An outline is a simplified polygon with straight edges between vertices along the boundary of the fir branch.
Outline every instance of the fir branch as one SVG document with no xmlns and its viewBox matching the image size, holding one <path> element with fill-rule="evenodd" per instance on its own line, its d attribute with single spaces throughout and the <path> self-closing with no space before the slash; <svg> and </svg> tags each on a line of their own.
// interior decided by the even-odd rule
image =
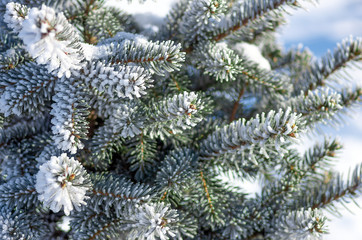
<svg viewBox="0 0 362 240">
<path fill-rule="evenodd" d="M 183 209 L 190 209 L 190 211 L 198 220 L 199 225 L 207 229 L 217 229 L 225 224 L 225 210 L 229 207 L 229 203 L 225 197 L 227 194 L 227 190 L 222 186 L 224 185 L 216 176 L 213 172 L 205 168 L 199 168 L 195 171 L 195 183 L 191 189 L 187 194 L 182 200 L 179 206 Z"/>
<path fill-rule="evenodd" d="M 108 217 L 102 212 L 95 212 L 90 208 L 86 208 L 81 212 L 77 212 L 72 215 L 72 220 L 69 225 L 74 229 L 80 230 L 78 231 L 72 231 L 70 235 L 74 239 L 88 240 L 93 239 L 103 239 L 111 236 L 115 238 L 119 238 L 122 236 L 119 231 L 121 226 L 118 223 L 122 220 L 114 216 Z"/>
<path fill-rule="evenodd" d="M 177 236 L 187 237 L 188 238 L 192 239 L 196 237 L 197 233 L 197 219 L 191 214 L 186 215 L 186 214 L 181 211 L 178 211 L 179 215 L 179 221 L 175 224 L 177 224 L 177 232 L 175 231 Z"/>
<path fill-rule="evenodd" d="M 337 175 L 331 179 L 321 182 L 316 186 L 310 186 L 303 191 L 303 195 L 296 195 L 296 201 L 289 203 L 293 209 L 297 209 L 303 207 L 310 207 L 311 209 L 328 208 L 333 209 L 333 211 L 338 211 L 335 207 L 335 202 L 340 202 L 347 198 L 354 198 L 359 194 L 356 194 L 360 191 L 361 183 L 362 166 L 360 165 L 355 167 L 351 176 L 349 176 L 349 180 L 345 183 L 341 175 Z"/>
<path fill-rule="evenodd" d="M 283 15 L 272 13 L 274 12 L 270 12 L 266 14 L 257 19 L 236 31 L 228 37 L 228 42 L 236 43 L 241 42 L 247 42 L 252 43 L 257 42 L 262 39 L 264 35 L 269 34 L 274 32 L 281 26 L 286 22 L 285 18 Z"/>
<path fill-rule="evenodd" d="M 154 237 L 161 237 L 164 239 L 168 239 L 175 236 L 174 232 L 177 219 L 177 212 L 161 203 L 162 204 L 145 204 L 138 206 L 131 206 L 124 211 L 122 215 L 118 217 L 112 216 L 107 218 L 102 214 L 87 214 L 88 225 L 92 225 L 92 231 L 87 227 L 84 232 L 75 233 L 75 236 L 81 239 L 102 239 L 109 236 L 116 238 L 135 240 L 140 238 L 143 239 L 157 239 Z M 76 216 L 82 223 L 85 220 L 83 216 Z M 75 223 L 76 227 L 79 224 Z"/>
<path fill-rule="evenodd" d="M 42 5 L 41 9 L 35 8 L 31 8 L 29 11 L 28 18 L 23 21 L 19 36 L 23 41 L 29 54 L 36 60 L 38 64 L 46 64 L 48 72 L 60 77 L 65 76 L 70 77 L 71 71 L 80 69 L 82 60 L 84 60 L 84 55 L 83 50 L 80 45 L 78 34 L 74 28 L 66 19 L 63 13 L 56 13 L 54 9 L 46 6 Z"/>
<path fill-rule="evenodd" d="M 49 230 L 47 224 L 44 220 L 39 212 L 35 210 L 27 210 L 30 212 L 25 212 L 20 209 L 15 210 L 15 212 L 12 208 L 0 207 L 0 226 L 2 226 L 2 230 L 0 234 L 0 238 L 5 239 L 44 239 L 44 238 Z"/>
<path fill-rule="evenodd" d="M 118 227 L 117 224 L 120 220 L 119 219 L 115 219 L 110 222 L 109 221 L 106 225 L 102 226 L 102 228 L 98 230 L 92 235 L 88 238 L 86 239 L 91 240 L 100 239 L 97 237 L 102 237 L 102 238 L 109 235 L 109 234 L 107 230 L 112 227 L 112 228 L 116 229 Z M 118 237 L 118 233 L 117 235 L 116 233 L 114 237 Z M 106 233 L 103 232 L 107 231 Z"/>
<path fill-rule="evenodd" d="M 103 126 L 96 130 L 94 136 L 89 144 L 92 151 L 91 158 L 85 161 L 90 162 L 91 166 L 101 169 L 105 169 L 110 162 L 112 156 L 112 152 L 121 149 L 121 145 L 124 143 L 124 139 L 129 137 L 133 137 L 138 135 L 142 133 L 144 121 L 143 111 L 142 107 L 137 104 L 140 102 L 132 102 L 127 105 L 127 104 L 118 105 L 112 112 L 110 117 L 105 121 Z"/>
<path fill-rule="evenodd" d="M 259 222 L 258 229 L 263 225 L 263 221 L 269 221 L 270 217 L 275 219 L 272 221 L 285 221 L 282 219 L 289 210 L 279 206 L 289 204 L 300 190 L 311 185 L 302 181 L 305 180 L 311 180 L 315 185 L 315 180 L 310 179 L 311 170 L 315 171 L 316 167 L 323 169 L 322 165 L 326 157 L 334 156 L 334 151 L 340 148 L 339 144 L 335 141 L 325 141 L 323 146 L 321 145 L 317 145 L 312 149 L 307 152 L 303 159 L 299 158 L 299 154 L 291 152 L 291 154 L 286 155 L 286 159 L 283 160 L 289 163 L 285 173 L 278 173 L 283 176 L 282 179 L 275 179 L 274 181 L 266 183 L 262 190 L 261 197 L 257 196 L 256 202 L 252 203 L 250 209 L 252 209 L 251 213 L 243 216 L 243 219 L 248 221 Z M 267 226 L 266 232 L 271 236 L 274 234 L 283 234 L 276 231 L 276 229 L 272 230 Z M 252 231 L 247 234 L 248 238 L 246 239 L 253 239 L 252 236 L 256 235 L 255 231 Z M 284 234 L 292 234 L 297 232 L 293 231 L 288 233 L 288 228 L 286 228 Z M 298 227 L 291 222 L 289 228 Z M 302 228 L 300 234 L 305 234 L 309 232 L 303 233 Z M 276 222 L 274 226 L 279 224 Z M 321 231 L 316 233 L 323 233 Z M 288 239 L 287 237 L 281 239 Z M 321 221 L 322 224 L 325 221 Z M 314 231 L 310 231 L 311 234 Z"/>
<path fill-rule="evenodd" d="M 190 0 L 183 0 L 176 2 L 172 7 L 167 15 L 166 14 L 165 22 L 161 27 L 159 34 L 160 38 L 163 40 L 170 40 L 178 42 L 181 42 L 182 36 L 180 30 L 180 26 L 182 23 L 182 19 L 185 13 L 189 6 Z"/>
<path fill-rule="evenodd" d="M 9 28 L 14 30 L 13 31 L 14 33 L 18 33 L 21 31 L 23 22 L 27 17 L 29 9 L 24 5 L 18 4 L 20 3 L 9 2 L 6 6 L 6 11 L 4 15 L 4 22 L 6 22 Z"/>
<path fill-rule="evenodd" d="M 55 94 L 53 98 L 54 103 L 52 105 L 51 115 L 53 115 L 52 121 L 53 127 L 52 126 L 53 138 L 59 149 L 66 151 L 70 151 L 73 155 L 76 153 L 78 149 L 82 149 L 84 145 L 81 140 L 87 139 L 88 127 L 88 123 L 89 107 L 87 103 L 87 97 L 84 92 L 82 83 L 78 82 L 73 79 L 67 79 L 63 78 L 55 87 Z"/>
<path fill-rule="evenodd" d="M 100 55 L 98 59 L 103 60 L 103 59 L 112 64 L 129 65 L 131 64 L 141 66 L 148 70 L 152 73 L 163 76 L 167 72 L 172 72 L 180 69 L 181 65 L 185 57 L 185 53 L 181 52 L 181 44 L 176 45 L 172 41 L 156 42 L 147 42 L 145 39 L 139 40 L 137 38 L 129 40 L 128 36 L 119 33 L 114 39 L 118 42 L 111 42 L 110 38 L 107 41 L 108 44 L 103 43 L 101 52 L 112 52 L 112 56 L 106 55 Z"/>
<path fill-rule="evenodd" d="M 195 126 L 199 122 L 202 120 L 203 114 L 207 113 L 207 108 L 206 101 L 197 94 L 193 92 L 184 92 L 181 93 L 152 104 L 152 103 L 147 112 L 148 121 L 145 124 L 145 131 L 147 135 L 153 138 L 157 136 L 163 139 L 171 134 L 175 134 L 180 133 Z"/>
<path fill-rule="evenodd" d="M 342 89 L 340 94 L 330 89 L 326 88 L 322 88 L 319 90 L 309 91 L 305 95 L 302 91 L 299 96 L 292 98 L 288 101 L 284 102 L 282 105 L 292 107 L 293 110 L 302 114 L 302 118 L 307 122 L 307 126 L 310 128 L 317 123 L 321 122 L 326 124 L 328 120 L 332 123 L 338 123 L 340 117 L 347 109 L 352 107 L 361 101 L 361 96 L 362 92 L 360 88 L 352 89 Z"/>
<path fill-rule="evenodd" d="M 103 174 L 101 175 L 92 175 L 92 181 L 93 185 L 92 195 L 89 201 L 91 204 L 94 211 L 98 213 L 102 211 L 108 216 L 114 214 L 118 217 L 122 216 L 124 209 L 127 204 L 137 204 L 149 201 L 152 197 L 153 193 L 153 188 L 147 185 L 141 184 L 139 183 L 135 184 L 130 181 L 122 177 L 117 176 L 112 174 Z"/>
<path fill-rule="evenodd" d="M 294 92 L 297 93 L 303 90 L 307 94 L 308 90 L 312 90 L 317 88 L 319 86 L 323 86 L 326 84 L 326 80 L 331 78 L 329 77 L 334 74 L 348 65 L 353 62 L 357 62 L 361 60 L 362 48 L 362 38 L 359 37 L 355 38 L 351 37 L 342 41 L 333 52 L 334 53 L 329 52 L 318 61 L 317 61 L 306 69 L 302 74 L 302 75 L 294 86 Z"/>
<path fill-rule="evenodd" d="M 6 183 L 0 185 L 0 200 L 1 206 L 7 206 L 8 209 L 18 208 L 21 209 L 31 209 L 41 204 L 38 200 L 38 195 L 35 189 L 35 178 L 29 175 L 24 175 L 26 176 L 11 179 Z"/>
<path fill-rule="evenodd" d="M 143 108 L 139 104 L 140 102 L 133 101 L 127 104 L 121 103 L 111 110 L 109 118 L 105 121 L 103 126 L 96 130 L 94 136 L 90 142 L 89 145 L 92 151 L 91 158 L 85 160 L 93 167 L 101 169 L 105 169 L 110 164 L 112 156 L 112 152 L 121 149 L 121 146 L 124 142 L 125 138 L 137 136 L 142 133 L 145 117 Z"/>
<path fill-rule="evenodd" d="M 39 66 L 33 62 L 29 62 L 6 72 L 0 73 L 0 92 L 1 96 L 0 103 L 0 110 L 4 113 L 6 117 L 12 114 L 21 115 L 21 114 L 40 113 L 46 109 L 45 104 L 50 101 L 54 86 L 54 85 L 58 78 L 46 73 L 46 69 L 43 65 Z"/>
<path fill-rule="evenodd" d="M 89 24 L 88 20 L 94 11 L 98 9 L 102 3 L 101 1 L 93 0 L 87 0 L 82 2 L 78 0 L 78 8 L 73 8 L 79 10 L 79 15 L 78 17 L 80 22 L 80 26 L 82 34 L 84 41 L 90 44 L 94 44 L 96 41 L 94 36 L 89 30 Z M 74 12 L 73 15 L 74 17 Z"/>
<path fill-rule="evenodd" d="M 12 122 L 8 123 L 2 128 L 0 130 L 0 146 L 3 147 L 13 141 L 19 141 L 25 138 L 30 138 L 35 135 L 47 131 L 49 128 L 50 122 L 48 116 L 38 116 L 40 117 L 28 118 L 15 118 Z"/>
<path fill-rule="evenodd" d="M 48 136 L 45 140 L 44 138 L 42 144 L 43 147 L 40 153 L 36 158 L 37 164 L 39 166 L 44 163 L 51 159 L 52 156 L 60 156 L 63 152 L 62 150 L 58 148 L 58 147 L 54 142 L 51 137 L 52 136 Z"/>
<path fill-rule="evenodd" d="M 223 14 L 227 9 L 226 0 L 196 0 L 189 3 L 188 7 L 183 15 L 182 20 L 180 24 L 180 32 L 183 36 L 183 41 L 185 42 L 185 46 L 188 47 L 202 40 L 206 39 L 205 33 L 211 30 L 223 15 Z"/>
<path fill-rule="evenodd" d="M 146 89 L 152 87 L 152 80 L 149 72 L 143 68 L 139 67 L 125 66 L 114 66 L 104 63 L 104 61 L 98 61 L 97 63 L 93 62 L 89 63 L 86 67 L 83 68 L 79 77 L 81 79 L 91 88 L 96 90 L 98 94 L 112 99 L 125 98 L 133 99 L 134 97 L 139 98 L 146 93 Z"/>
<path fill-rule="evenodd" d="M 290 49 L 285 53 L 280 53 L 279 57 L 274 57 L 270 62 L 272 66 L 273 69 L 287 69 L 287 71 L 290 71 L 291 77 L 291 79 L 300 79 L 301 76 L 305 70 L 313 61 L 314 57 L 312 52 L 307 48 L 302 45 L 298 45 L 298 47 Z"/>
<path fill-rule="evenodd" d="M 214 131 L 204 140 L 200 144 L 200 156 L 206 159 L 219 156 L 226 153 L 234 153 L 246 149 L 252 150 L 255 146 L 260 146 L 267 156 L 268 146 L 270 144 L 275 144 L 276 149 L 281 149 L 285 138 L 290 139 L 296 137 L 297 129 L 302 128 L 304 124 L 301 120 L 299 115 L 290 112 L 290 108 L 286 111 L 279 110 L 277 113 L 274 111 L 270 111 L 267 115 L 263 113 L 250 120 L 241 119 Z"/>
<path fill-rule="evenodd" d="M 172 75 L 171 77 L 172 79 L 175 84 L 176 87 L 178 91 L 181 91 L 181 89 L 178 82 L 177 81 Z"/>
<path fill-rule="evenodd" d="M 85 229 L 88 227 L 86 226 L 91 226 L 92 222 L 96 220 L 97 221 L 98 220 L 97 218 L 103 217 L 106 215 L 102 212 L 98 213 L 93 210 L 94 209 L 89 208 L 85 208 L 82 212 L 74 212 L 72 215 L 72 220 L 70 223 L 70 227 L 73 229 Z M 71 232 L 71 236 L 72 235 L 78 234 L 75 232 Z"/>
<path fill-rule="evenodd" d="M 253 236 L 258 229 L 263 229 L 264 221 L 270 221 L 270 219 L 277 215 L 284 210 L 283 205 L 287 204 L 295 192 L 299 192 L 299 184 L 303 176 L 296 174 L 295 169 L 291 169 L 279 179 L 276 179 L 272 181 L 267 181 L 263 187 L 260 195 L 257 195 L 255 199 L 248 200 L 246 203 L 248 210 L 250 211 L 242 216 L 242 220 L 249 222 L 253 222 L 254 230 L 249 230 L 247 236 Z"/>
<path fill-rule="evenodd" d="M 361 38 L 348 38 L 332 53 L 317 61 L 307 49 L 296 49 L 284 53 L 272 32 L 284 21 L 285 9 L 301 7 L 298 0 L 249 0 L 245 1 L 183 0 L 173 9 L 163 29 L 157 32 L 153 26 L 136 26 L 131 17 L 115 8 L 106 7 L 104 0 L 47 0 L 54 8 L 48 7 L 38 0 L 20 0 L 16 3 L 0 2 L 0 18 L 4 20 L 0 40 L 0 210 L 0 238 L 48 239 L 56 237 L 78 239 L 248 239 L 264 238 L 281 239 L 320 237 L 323 231 L 324 218 L 316 209 L 334 206 L 334 202 L 344 202 L 347 196 L 353 198 L 360 192 L 362 165 L 357 167 L 347 182 L 343 182 L 341 176 L 327 171 L 340 146 L 337 141 L 327 140 L 313 147 L 301 157 L 292 143 L 304 129 L 312 130 L 317 122 L 332 124 L 342 119 L 340 114 L 361 102 L 362 91 L 358 86 L 333 92 L 323 87 L 331 79 L 349 80 L 340 70 L 361 60 Z M 263 189 L 254 199 L 241 188 L 234 188 L 220 179 L 220 172 L 230 172 L 241 180 L 263 177 Z M 261 56 L 271 61 L 271 70 L 246 55 L 252 47 L 247 41 L 262 48 Z M 62 214 L 56 214 L 62 207 L 71 217 L 71 230 L 63 234 L 56 228 Z M 83 167 L 91 172 L 93 187 Z M 71 151 L 75 156 L 69 157 L 61 151 Z M 189 53 L 185 63 L 185 51 Z M 147 36 L 134 34 L 141 32 Z"/>
<path fill-rule="evenodd" d="M 329 165 L 328 163 L 332 158 L 336 156 L 336 152 L 342 148 L 342 147 L 338 140 L 335 139 L 331 141 L 327 139 L 325 139 L 322 144 L 317 144 L 304 153 L 303 160 L 299 162 L 297 167 L 303 171 L 303 176 L 314 175 L 321 171 L 326 171 Z"/>
<path fill-rule="evenodd" d="M 120 11 L 119 9 L 114 7 L 98 6 L 101 3 L 98 0 L 96 4 L 92 9 L 88 15 L 84 23 L 84 27 L 85 29 L 84 33 L 86 38 L 86 42 L 91 44 L 95 44 L 100 41 L 104 40 L 110 37 L 113 37 L 119 32 L 125 31 L 130 32 L 130 26 L 134 25 L 132 17 L 124 12 Z M 82 16 L 82 14 L 79 15 Z"/>
<path fill-rule="evenodd" d="M 173 192 L 175 194 L 180 193 L 184 190 L 188 188 L 193 184 L 191 180 L 196 177 L 196 161 L 197 157 L 191 150 L 183 148 L 183 149 L 174 150 L 169 153 L 165 158 L 161 164 L 158 171 L 156 176 L 155 183 L 162 194 L 161 201 L 164 201 L 168 195 L 169 192 Z"/>
<path fill-rule="evenodd" d="M 244 1 L 243 7 L 238 8 L 235 12 L 231 13 L 231 18 L 226 21 L 219 24 L 218 28 L 213 29 L 212 35 L 214 41 L 221 41 L 221 40 L 237 31 L 263 16 L 263 15 L 267 14 L 272 11 L 276 11 L 280 12 L 284 11 L 284 5 L 288 5 L 294 7 L 299 7 L 298 1 L 294 0 L 270 0 L 262 2 L 254 0 Z"/>
<path fill-rule="evenodd" d="M 352 89 L 347 88 L 341 90 L 341 102 L 344 107 L 350 107 L 357 104 L 362 101 L 362 88 L 360 87 L 356 87 L 358 88 Z"/>
<path fill-rule="evenodd" d="M 138 136 L 137 136 L 126 145 L 129 150 L 126 155 L 127 157 L 127 161 L 131 164 L 129 169 L 133 172 L 135 172 L 135 178 L 140 181 L 144 179 L 152 173 L 154 169 L 155 165 L 156 156 L 157 150 L 157 144 L 154 140 L 149 138 L 142 133 Z"/>
<path fill-rule="evenodd" d="M 14 178 L 21 177 L 28 174 L 33 175 L 38 171 L 37 166 L 37 162 L 35 159 L 35 157 L 42 148 L 42 136 L 34 136 L 28 139 L 24 139 L 18 142 L 14 142 L 6 146 L 3 146 L 0 152 L 0 158 L 4 160 L 1 165 L 2 173 L 6 178 L 8 180 Z"/>
<path fill-rule="evenodd" d="M 121 105 L 122 107 L 125 103 L 126 98 L 113 98 L 107 94 L 108 93 L 102 92 L 102 93 L 97 90 L 97 88 L 93 88 L 90 86 L 88 86 L 87 92 L 89 96 L 89 104 L 94 110 L 98 117 L 99 117 L 103 119 L 107 119 L 111 117 L 116 109 Z M 116 91 L 112 93 L 116 94 L 118 92 Z"/>
<path fill-rule="evenodd" d="M 127 212 L 125 220 L 125 225 L 129 227 L 130 230 L 127 236 L 129 240 L 130 239 L 135 240 L 140 238 L 145 239 L 149 238 L 152 239 L 160 238 L 161 239 L 166 239 L 173 238 L 177 235 L 175 233 L 178 220 L 178 215 L 177 211 L 162 203 L 158 203 L 156 204 L 144 204 L 137 208 L 131 209 Z"/>
<path fill-rule="evenodd" d="M 335 113 L 342 109 L 341 100 L 341 95 L 327 88 L 320 89 L 322 90 L 309 91 L 306 95 L 302 92 L 298 97 L 291 98 L 290 100 L 283 103 L 284 107 L 285 106 L 291 107 L 293 111 L 297 112 L 302 114 L 302 117 L 306 122 L 309 127 L 316 123 L 321 121 L 324 122 L 328 119 L 331 119 Z"/>
<path fill-rule="evenodd" d="M 123 144 L 123 140 L 121 140 L 121 132 L 114 133 L 112 128 L 107 124 L 108 120 L 105 125 L 106 126 L 102 126 L 96 130 L 95 134 L 89 143 L 90 147 L 90 157 L 86 156 L 84 160 L 86 165 L 96 169 L 103 170 L 107 169 L 111 162 L 112 158 L 112 153 L 117 150 L 121 149 L 121 145 Z"/>
<path fill-rule="evenodd" d="M 155 81 L 155 86 L 153 90 L 157 96 L 166 96 L 173 95 L 181 93 L 185 91 L 189 92 L 192 85 L 191 80 L 187 75 L 188 74 L 184 71 L 180 71 L 182 72 L 175 73 L 171 73 L 167 76 L 166 76 L 159 80 Z"/>
<path fill-rule="evenodd" d="M 22 47 L 22 42 L 13 34 L 7 34 L 4 32 L 0 34 L 0 72 L 5 72 L 14 68 L 20 65 L 26 61 L 31 61 L 32 59 L 31 58 Z"/>
<path fill-rule="evenodd" d="M 224 44 L 208 44 L 205 52 L 205 45 L 201 48 L 197 48 L 195 53 L 197 68 L 204 70 L 205 73 L 216 78 L 216 80 L 221 82 L 226 81 L 241 81 L 240 85 L 246 85 L 247 83 L 249 89 L 255 92 L 262 92 L 282 94 L 288 93 L 290 87 L 286 80 L 282 75 L 262 69 L 256 64 L 246 60 L 246 57 L 239 57 L 234 51 L 230 49 Z"/>
<path fill-rule="evenodd" d="M 326 233 L 326 227 L 324 226 L 327 218 L 322 215 L 322 212 L 310 209 L 302 210 L 283 213 L 273 220 L 273 226 L 266 230 L 266 236 L 273 240 L 301 239 L 321 238 L 323 233 Z"/>
</svg>

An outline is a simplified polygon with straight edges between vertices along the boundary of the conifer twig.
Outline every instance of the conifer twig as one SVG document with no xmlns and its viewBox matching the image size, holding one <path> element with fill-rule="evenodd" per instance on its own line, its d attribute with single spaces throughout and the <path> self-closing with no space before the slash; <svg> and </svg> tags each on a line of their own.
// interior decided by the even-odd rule
<svg viewBox="0 0 362 240">
<path fill-rule="evenodd" d="M 241 99 L 244 94 L 245 90 L 245 86 L 244 86 L 239 93 L 237 100 L 235 101 L 233 106 L 232 113 L 231 113 L 229 122 L 230 122 L 234 121 L 237 110 Z"/>
<path fill-rule="evenodd" d="M 201 181 L 202 179 L 204 189 L 206 194 L 206 196 L 208 200 L 209 206 L 211 210 L 212 213 L 214 213 L 214 209 L 211 198 L 209 192 L 206 181 L 203 174 L 203 171 L 200 171 Z"/>
</svg>

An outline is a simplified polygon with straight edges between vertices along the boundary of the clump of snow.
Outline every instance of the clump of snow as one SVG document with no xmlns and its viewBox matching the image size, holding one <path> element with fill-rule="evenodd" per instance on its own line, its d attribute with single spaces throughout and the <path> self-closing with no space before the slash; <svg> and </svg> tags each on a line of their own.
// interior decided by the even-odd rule
<svg viewBox="0 0 362 240">
<path fill-rule="evenodd" d="M 43 5 L 41 9 L 35 8 L 31 8 L 29 11 L 28 18 L 23 21 L 23 26 L 18 36 L 23 40 L 27 50 L 33 58 L 35 58 L 38 64 L 48 64 L 48 71 L 54 73 L 59 77 L 65 76 L 70 78 L 71 70 L 80 69 L 83 57 L 80 53 L 80 45 L 77 49 L 75 45 L 74 33 L 70 25 L 67 21 L 63 13 L 56 13 L 54 9 Z"/>
<path fill-rule="evenodd" d="M 71 231 L 70 230 L 70 224 L 71 218 L 67 216 L 63 216 L 60 222 L 57 223 L 57 227 L 59 227 L 62 231 L 67 232 Z"/>
<path fill-rule="evenodd" d="M 13 48 L 6 50 L 6 51 L 4 55 L 6 57 L 11 58 L 16 56 L 16 52 L 14 48 Z"/>
<path fill-rule="evenodd" d="M 263 57 L 261 53 L 259 48 L 255 45 L 244 42 L 243 42 L 233 45 L 232 48 L 234 50 L 238 53 L 247 58 L 247 60 L 251 61 L 258 64 L 258 65 L 261 69 L 270 70 L 271 70 L 271 67 L 269 61 Z"/>
<path fill-rule="evenodd" d="M 64 152 L 60 157 L 52 156 L 50 160 L 40 166 L 39 171 L 36 176 L 36 184 L 35 186 L 36 190 L 39 194 L 38 199 L 43 202 L 44 206 L 49 207 L 53 212 L 58 212 L 63 208 L 66 215 L 69 215 L 73 209 L 73 205 L 77 210 L 82 204 L 86 204 L 85 199 L 88 198 L 85 194 L 90 189 L 91 185 L 89 177 L 81 163 L 73 158 L 69 158 Z"/>
<path fill-rule="evenodd" d="M 6 6 L 6 11 L 4 15 L 4 22 L 6 22 L 9 28 L 13 29 L 13 32 L 18 33 L 22 28 L 23 21 L 28 18 L 26 14 L 27 14 L 27 8 L 19 3 L 9 2 Z"/>
<path fill-rule="evenodd" d="M 82 48 L 85 60 L 90 61 L 92 60 L 94 56 L 96 51 L 97 51 L 97 47 L 96 46 L 85 43 L 80 43 L 80 44 Z"/>
</svg>

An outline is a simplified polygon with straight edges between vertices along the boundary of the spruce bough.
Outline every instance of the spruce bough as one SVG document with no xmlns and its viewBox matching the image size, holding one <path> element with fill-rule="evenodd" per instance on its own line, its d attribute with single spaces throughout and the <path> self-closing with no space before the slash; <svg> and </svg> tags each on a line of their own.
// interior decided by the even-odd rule
<svg viewBox="0 0 362 240">
<path fill-rule="evenodd" d="M 362 183 L 362 166 L 357 166 L 346 182 L 329 165 L 342 145 L 336 140 L 326 139 L 300 155 L 294 144 L 303 134 L 314 134 L 320 123 L 337 124 L 345 111 L 361 102 L 362 88 L 343 86 L 348 78 L 342 70 L 362 60 L 362 37 L 350 37 L 342 41 L 335 50 L 317 60 L 307 48 L 284 50 L 276 43 L 275 30 L 284 23 L 284 14 L 289 10 L 302 7 L 305 1 L 287 0 L 246 1 L 204 0 L 179 0 L 156 31 L 138 25 L 132 16 L 117 8 L 109 7 L 106 0 L 51 0 L 45 1 L 31 0 L 5 1 L 0 2 L 1 39 L 0 72 L 0 213 L 1 239 L 162 239 L 276 239 L 320 239 L 327 231 L 323 209 L 337 209 L 336 203 L 358 196 Z M 253 197 L 219 178 L 222 173 L 231 173 L 236 178 L 262 182 L 262 192 Z M 258 49 L 262 64 L 249 56 L 250 49 Z M 65 215 L 70 221 L 70 229 L 58 228 Z M 342 88 L 336 86 L 332 79 L 337 79 Z"/>
</svg>

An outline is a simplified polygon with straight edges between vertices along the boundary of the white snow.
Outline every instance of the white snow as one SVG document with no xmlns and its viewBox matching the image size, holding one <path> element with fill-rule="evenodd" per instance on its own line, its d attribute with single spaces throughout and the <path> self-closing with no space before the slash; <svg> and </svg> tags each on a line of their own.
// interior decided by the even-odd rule
<svg viewBox="0 0 362 240">
<path fill-rule="evenodd" d="M 69 44 L 75 39 L 63 40 L 57 39 L 57 34 L 63 31 L 67 21 L 63 13 L 56 14 L 54 9 L 43 5 L 41 9 L 35 8 L 31 8 L 29 11 L 28 18 L 24 20 L 22 28 L 18 36 L 23 40 L 27 50 L 33 58 L 35 58 L 38 64 L 48 64 L 48 72 L 53 72 L 59 77 L 65 75 L 69 78 L 71 74 L 71 70 L 76 69 L 80 69 L 80 62 L 82 58 L 79 54 L 79 49 L 74 48 Z"/>
<path fill-rule="evenodd" d="M 248 60 L 258 64 L 259 68 L 267 70 L 271 70 L 271 68 L 270 64 L 268 60 L 262 56 L 260 49 L 255 45 L 249 43 L 243 42 L 242 42 L 235 44 L 233 47 L 234 50 L 240 54 L 246 57 Z"/>
<path fill-rule="evenodd" d="M 87 203 L 84 201 L 87 197 L 85 196 L 86 192 L 89 188 L 89 186 L 84 186 L 85 178 L 87 176 L 76 176 L 76 174 L 82 174 L 82 172 L 76 169 L 83 168 L 81 163 L 73 158 L 70 158 L 64 153 L 58 157 L 54 156 L 47 162 L 40 166 L 39 171 L 36 176 L 36 190 L 39 194 L 38 199 L 42 201 L 45 207 L 49 207 L 53 212 L 58 212 L 63 208 L 66 215 L 70 214 L 74 207 L 78 209 L 80 205 Z"/>
<path fill-rule="evenodd" d="M 22 28 L 23 21 L 29 17 L 25 16 L 25 17 L 19 15 L 18 11 L 25 13 L 26 11 L 26 7 L 18 3 L 10 2 L 7 4 L 6 5 L 6 11 L 4 15 L 4 22 L 6 22 L 9 28 L 13 29 L 13 32 L 18 33 Z"/>
</svg>

